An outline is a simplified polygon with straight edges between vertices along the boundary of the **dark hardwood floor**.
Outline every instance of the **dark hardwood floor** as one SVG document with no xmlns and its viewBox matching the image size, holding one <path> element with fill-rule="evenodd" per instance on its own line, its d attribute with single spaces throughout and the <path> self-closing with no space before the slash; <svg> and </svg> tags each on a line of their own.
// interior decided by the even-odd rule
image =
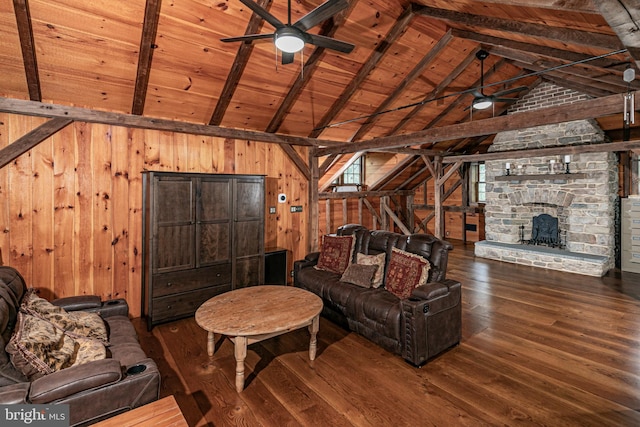
<svg viewBox="0 0 640 427">
<path fill-rule="evenodd" d="M 245 390 L 238 395 L 234 387 L 235 367 L 232 342 L 218 339 L 216 354 L 208 358 L 205 333 L 192 318 L 157 326 L 149 333 L 140 319 L 136 323 L 144 349 L 159 365 L 163 377 L 162 395 L 174 395 L 190 426 L 452 426 L 456 425 L 640 426 L 640 275 L 612 271 L 602 279 L 474 258 L 473 245 L 454 241 L 455 248 L 450 255 L 448 276 L 463 284 L 463 342 L 418 369 L 361 337 L 322 319 L 318 339 L 318 357 L 311 363 L 308 358 L 308 333 L 305 328 L 248 347 Z"/>
</svg>

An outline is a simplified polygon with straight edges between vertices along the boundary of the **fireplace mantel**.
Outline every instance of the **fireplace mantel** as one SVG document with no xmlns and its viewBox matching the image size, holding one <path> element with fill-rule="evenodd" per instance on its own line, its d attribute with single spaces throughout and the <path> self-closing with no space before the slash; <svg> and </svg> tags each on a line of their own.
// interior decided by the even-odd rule
<svg viewBox="0 0 640 427">
<path fill-rule="evenodd" d="M 496 176 L 493 178 L 497 181 L 512 181 L 516 182 L 530 180 L 566 180 L 583 179 L 587 177 L 587 174 L 583 173 L 558 173 L 556 174 L 543 174 L 521 175 L 506 175 Z"/>
</svg>

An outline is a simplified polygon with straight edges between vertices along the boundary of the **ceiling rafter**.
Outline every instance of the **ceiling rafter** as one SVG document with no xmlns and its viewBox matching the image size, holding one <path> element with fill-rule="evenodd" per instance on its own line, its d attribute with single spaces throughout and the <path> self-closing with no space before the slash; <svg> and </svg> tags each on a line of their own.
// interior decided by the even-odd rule
<svg viewBox="0 0 640 427">
<path fill-rule="evenodd" d="M 586 87 L 591 87 L 595 90 L 601 91 L 601 96 L 612 95 L 610 94 L 626 92 L 626 87 L 622 86 L 616 82 L 617 83 L 602 82 L 604 81 L 593 79 L 588 76 L 584 76 L 574 72 L 571 72 L 565 69 L 550 70 L 546 67 L 539 66 L 535 64 L 527 63 L 519 61 L 514 61 L 514 65 L 520 68 L 534 72 L 544 72 L 545 77 L 551 76 L 560 78 L 566 80 L 572 81 L 579 85 Z"/>
<path fill-rule="evenodd" d="M 638 66 L 640 66 L 640 27 L 638 24 L 640 17 L 638 14 L 640 10 L 640 1 L 636 0 L 627 0 L 623 1 L 615 0 L 593 0 L 600 13 L 605 19 L 611 28 L 615 31 L 623 45 L 624 45 Z"/>
<path fill-rule="evenodd" d="M 621 62 L 619 60 L 607 58 L 593 58 L 592 56 L 580 53 L 528 43 L 521 42 L 458 29 L 452 29 L 453 36 L 488 45 L 502 47 L 538 55 L 553 59 L 569 62 L 577 62 L 586 61 L 584 65 L 598 68 L 610 73 L 617 73 L 621 75 L 626 67 L 631 64 L 635 67 L 634 63 Z"/>
<path fill-rule="evenodd" d="M 391 104 L 421 75 L 429 65 L 441 52 L 449 43 L 453 38 L 450 30 L 446 32 L 434 46 L 422 59 L 406 76 L 403 80 L 385 100 L 379 105 L 371 116 L 367 118 L 363 124 L 348 141 L 356 141 L 362 138 L 373 126 L 379 114 L 388 109 Z"/>
<path fill-rule="evenodd" d="M 609 50 L 615 50 L 623 47 L 618 37 L 610 35 L 579 30 L 556 27 L 541 24 L 525 22 L 459 12 L 425 6 L 418 13 L 423 14 L 431 18 L 438 19 L 475 27 L 485 28 L 493 30 L 521 34 L 568 43 L 591 47 L 596 47 Z"/>
<path fill-rule="evenodd" d="M 466 57 L 440 84 L 424 97 L 422 101 L 417 105 L 404 117 L 400 120 L 396 126 L 387 133 L 387 136 L 396 134 L 402 130 L 407 124 L 411 120 L 424 108 L 427 102 L 436 98 L 445 91 L 448 86 L 461 74 L 465 71 L 470 64 L 476 59 L 476 52 L 481 48 L 477 47 L 470 52 Z M 463 94 L 446 109 L 447 113 L 453 109 L 453 106 L 460 102 L 461 99 L 470 94 Z M 487 77 L 495 71 L 495 66 L 484 75 Z M 479 85 L 480 81 L 479 79 L 474 84 L 474 86 Z M 426 126 L 432 126 L 430 124 Z"/>
<path fill-rule="evenodd" d="M 309 136 L 313 138 L 319 137 L 323 130 L 340 112 L 380 61 L 388 50 L 393 44 L 404 32 L 410 23 L 415 17 L 417 11 L 421 10 L 422 6 L 411 4 L 403 12 L 398 19 L 383 41 L 379 43 L 370 56 L 360 69 L 357 74 L 344 89 L 316 126 Z"/>
<path fill-rule="evenodd" d="M 22 54 L 25 73 L 30 100 L 35 101 L 42 101 L 41 89 L 35 46 L 32 25 L 28 0 L 13 0 L 14 10 L 16 19 Z"/>
<path fill-rule="evenodd" d="M 383 189 L 392 182 L 390 181 L 408 168 L 412 167 L 417 161 L 417 157 L 412 154 L 407 156 L 403 159 L 390 170 L 385 174 L 379 178 L 376 182 L 372 184 L 372 188 L 379 191 Z"/>
<path fill-rule="evenodd" d="M 576 11 L 584 13 L 598 13 L 591 0 L 536 0 L 535 7 L 563 11 Z M 484 2 L 514 6 L 525 7 L 533 7 L 531 0 L 483 0 Z"/>
<path fill-rule="evenodd" d="M 209 121 L 209 125 L 220 125 L 242 76 L 247 65 L 254 47 L 253 43 L 240 43 L 236 56 L 228 75 L 223 88 L 218 98 L 218 101 Z M 264 23 L 263 18 L 253 12 L 246 29 L 245 34 L 258 34 Z M 272 3 L 272 0 L 257 0 L 256 3 L 262 8 L 268 11 Z"/>
<path fill-rule="evenodd" d="M 602 70 L 590 67 L 583 67 L 578 65 L 568 66 L 564 61 L 545 58 L 540 58 L 539 56 L 522 51 L 515 50 L 503 47 L 493 47 L 488 50 L 493 54 L 515 61 L 514 63 L 528 64 L 535 68 L 528 68 L 534 71 L 540 71 L 549 70 L 557 68 L 560 73 L 572 75 L 593 80 L 593 81 L 620 88 L 620 91 L 625 90 L 630 86 L 622 78 L 622 76 L 613 76 L 609 73 L 605 74 Z M 632 89 L 640 89 L 640 82 L 633 81 L 631 84 Z"/>
<path fill-rule="evenodd" d="M 311 80 L 325 53 L 326 48 L 316 47 L 304 65 L 303 72 L 301 76 L 294 81 L 275 113 L 266 129 L 267 132 L 275 132 L 279 129 L 286 117 L 286 115 L 294 104 L 306 86 Z M 337 31 L 344 23 L 355 2 L 351 1 L 350 6 L 338 14 L 327 20 L 321 27 L 319 34 L 328 37 L 333 37 Z"/>
<path fill-rule="evenodd" d="M 139 50 L 136 79 L 132 104 L 131 113 L 135 115 L 142 115 L 144 111 L 144 107 L 146 100 L 146 95 L 148 88 L 148 84 L 154 50 L 156 46 L 156 38 L 162 0 L 146 0 L 145 12 L 142 32 Z"/>
</svg>

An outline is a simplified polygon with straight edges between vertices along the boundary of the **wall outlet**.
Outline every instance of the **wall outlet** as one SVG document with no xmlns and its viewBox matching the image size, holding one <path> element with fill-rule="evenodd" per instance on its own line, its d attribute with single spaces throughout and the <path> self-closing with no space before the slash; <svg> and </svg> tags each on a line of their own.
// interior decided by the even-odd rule
<svg viewBox="0 0 640 427">
<path fill-rule="evenodd" d="M 303 207 L 301 206 L 291 206 L 290 209 L 291 212 L 294 213 L 301 212 L 303 211 Z"/>
<path fill-rule="evenodd" d="M 269 213 L 271 214 L 275 214 L 276 212 L 276 207 L 272 207 L 274 206 L 270 207 L 269 208 Z"/>
</svg>

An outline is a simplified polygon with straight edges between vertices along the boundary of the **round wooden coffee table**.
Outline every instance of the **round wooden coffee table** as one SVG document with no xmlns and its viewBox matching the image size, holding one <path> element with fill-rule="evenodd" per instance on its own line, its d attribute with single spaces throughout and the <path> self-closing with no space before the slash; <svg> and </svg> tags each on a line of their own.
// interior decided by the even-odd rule
<svg viewBox="0 0 640 427">
<path fill-rule="evenodd" d="M 236 391 L 241 392 L 244 387 L 244 363 L 248 345 L 291 331 L 308 326 L 310 334 L 309 357 L 311 361 L 315 359 L 317 344 L 317 334 L 319 327 L 319 316 L 323 306 L 322 300 L 314 294 L 305 290 L 289 286 L 275 285 L 261 285 L 233 290 L 209 299 L 199 307 L 195 314 L 196 323 L 208 332 L 207 351 L 210 356 L 214 355 L 215 345 L 214 333 L 218 333 L 229 337 L 235 346 L 236 372 Z"/>
</svg>

